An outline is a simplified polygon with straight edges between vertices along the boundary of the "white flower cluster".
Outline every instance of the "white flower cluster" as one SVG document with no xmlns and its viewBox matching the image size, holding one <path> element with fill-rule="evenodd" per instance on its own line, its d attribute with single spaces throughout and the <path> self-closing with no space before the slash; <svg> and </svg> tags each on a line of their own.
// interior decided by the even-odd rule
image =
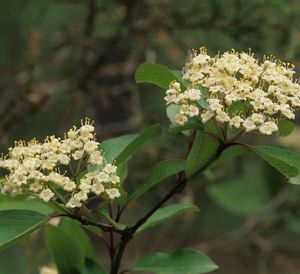
<svg viewBox="0 0 300 274">
<path fill-rule="evenodd" d="M 189 85 L 184 92 L 178 82 L 172 82 L 166 93 L 165 99 L 168 104 L 173 104 L 180 105 L 180 109 L 175 118 L 177 124 L 182 125 L 188 120 L 188 117 L 199 117 L 203 123 L 213 118 L 220 123 L 228 123 L 230 127 L 243 130 L 246 132 L 257 130 L 262 134 L 269 135 L 278 130 L 278 120 L 283 119 L 294 119 L 296 110 L 300 108 L 300 82 L 293 80 L 294 68 L 291 64 L 284 63 L 272 57 L 265 57 L 262 62 L 254 58 L 252 53 L 238 52 L 233 50 L 213 57 L 209 56 L 205 48 L 201 48 L 199 53 L 194 51 L 190 62 L 186 64 L 183 70 L 183 79 L 188 81 Z M 243 104 L 244 110 L 237 113 L 232 111 L 234 104 Z M 203 108 L 199 102 L 200 98 L 206 101 L 207 109 Z M 205 94 L 201 93 L 201 88 L 206 90 Z"/>
<path fill-rule="evenodd" d="M 0 167 L 5 168 L 9 174 L 5 176 L 0 185 L 0 189 L 2 193 L 34 195 L 47 202 L 51 200 L 57 200 L 64 203 L 70 208 L 80 207 L 93 195 L 97 195 L 112 200 L 120 196 L 119 188 L 120 184 L 120 178 L 116 175 L 117 167 L 111 164 L 106 164 L 99 148 L 99 143 L 95 141 L 94 128 L 87 118 L 80 128 L 73 127 L 65 135 L 64 140 L 53 136 L 47 137 L 43 144 L 34 139 L 28 143 L 22 141 L 16 142 L 15 147 L 9 148 L 9 153 L 0 160 Z M 89 172 L 87 167 L 92 164 L 95 168 Z"/>
</svg>

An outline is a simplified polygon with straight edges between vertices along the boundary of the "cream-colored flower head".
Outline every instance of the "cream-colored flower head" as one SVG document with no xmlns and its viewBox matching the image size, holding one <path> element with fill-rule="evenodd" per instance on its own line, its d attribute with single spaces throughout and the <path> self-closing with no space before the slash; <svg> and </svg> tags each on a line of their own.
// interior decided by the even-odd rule
<svg viewBox="0 0 300 274">
<path fill-rule="evenodd" d="M 106 163 L 103 157 L 103 153 L 100 149 L 94 133 L 94 128 L 89 119 L 85 119 L 79 129 L 74 126 L 65 135 L 64 139 L 53 136 L 47 137 L 42 144 L 35 139 L 27 143 L 22 141 L 16 142 L 15 147 L 9 148 L 9 153 L 0 160 L 0 166 L 8 171 L 8 175 L 5 176 L 0 183 L 0 189 L 2 193 L 8 193 L 12 195 L 21 194 L 28 194 L 38 197 L 46 202 L 54 201 L 65 204 L 69 208 L 81 207 L 91 196 L 100 196 L 104 198 L 112 200 L 120 196 L 119 188 L 120 186 L 120 179 L 117 175 L 117 167 L 110 163 Z"/>
<path fill-rule="evenodd" d="M 198 117 L 204 123 L 214 118 L 218 123 L 227 124 L 232 128 L 243 130 L 247 132 L 258 130 L 261 134 L 269 135 L 278 130 L 278 121 L 281 119 L 294 119 L 296 110 L 300 108 L 300 87 L 299 82 L 293 79 L 294 72 L 294 66 L 290 64 L 282 62 L 272 57 L 265 57 L 262 61 L 255 59 L 251 51 L 240 53 L 234 50 L 217 55 L 213 57 L 209 56 L 205 48 L 201 48 L 199 52 L 194 51 L 190 62 L 186 64 L 183 70 L 183 79 L 188 83 L 185 91 L 178 82 L 172 82 L 166 93 L 165 99 L 168 104 L 180 105 L 180 108 L 175 118 L 177 124 L 182 125 L 186 123 L 190 117 Z"/>
</svg>

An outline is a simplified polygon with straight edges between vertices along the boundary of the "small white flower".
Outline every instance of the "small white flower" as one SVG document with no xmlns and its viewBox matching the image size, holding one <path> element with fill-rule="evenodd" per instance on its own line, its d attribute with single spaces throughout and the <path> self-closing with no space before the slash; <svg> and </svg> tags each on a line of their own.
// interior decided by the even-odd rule
<svg viewBox="0 0 300 274">
<path fill-rule="evenodd" d="M 75 139 L 77 137 L 78 133 L 78 131 L 74 129 L 70 129 L 67 134 L 68 138 L 73 139 Z"/>
<path fill-rule="evenodd" d="M 82 182 L 82 179 L 81 182 L 79 186 L 80 190 L 81 190 L 85 193 L 88 193 L 90 190 L 91 189 L 91 185 L 86 182 Z"/>
<path fill-rule="evenodd" d="M 74 195 L 74 198 L 81 201 L 85 201 L 89 198 L 88 197 L 87 193 L 81 190 L 82 191 L 80 191 Z"/>
<path fill-rule="evenodd" d="M 78 198 L 73 197 L 67 202 L 66 207 L 71 208 L 81 207 L 82 205 L 81 199 L 80 201 Z"/>
<path fill-rule="evenodd" d="M 201 119 L 203 123 L 205 123 L 215 116 L 215 113 L 210 111 L 207 111 L 201 114 Z"/>
<path fill-rule="evenodd" d="M 180 88 L 180 83 L 178 82 L 174 82 L 172 83 L 171 83 L 170 87 L 178 91 L 180 91 L 181 87 Z"/>
<path fill-rule="evenodd" d="M 243 123 L 243 127 L 244 127 L 246 132 L 248 132 L 252 131 L 256 129 L 256 125 L 254 121 L 253 121 L 249 118 L 247 118 Z"/>
<path fill-rule="evenodd" d="M 94 132 L 94 127 L 91 125 L 83 125 L 79 130 L 80 136 L 84 138 L 89 138 L 92 134 L 93 130 Z"/>
<path fill-rule="evenodd" d="M 94 141 L 89 141 L 84 144 L 84 149 L 87 153 L 91 153 L 97 150 L 98 148 L 99 143 Z"/>
<path fill-rule="evenodd" d="M 71 149 L 71 147 L 66 143 L 62 143 L 59 148 L 60 152 L 64 154 L 70 153 Z"/>
<path fill-rule="evenodd" d="M 103 172 L 100 172 L 96 178 L 98 181 L 102 183 L 103 182 L 109 182 L 110 178 L 110 176 L 106 173 L 102 171 Z"/>
<path fill-rule="evenodd" d="M 64 165 L 68 165 L 70 162 L 70 158 L 65 154 L 59 154 L 58 157 L 57 156 L 59 162 Z"/>
<path fill-rule="evenodd" d="M 278 131 L 278 127 L 277 127 L 276 123 L 272 122 L 273 121 L 269 121 L 263 124 L 259 127 L 259 131 L 263 134 L 267 135 L 271 135 L 274 132 Z"/>
<path fill-rule="evenodd" d="M 201 94 L 200 90 L 192 88 L 193 89 L 189 89 L 185 91 L 186 97 L 188 100 L 192 101 L 196 101 L 200 100 L 201 96 Z"/>
<path fill-rule="evenodd" d="M 95 151 L 91 153 L 89 157 L 89 163 L 98 165 L 102 165 L 103 161 L 103 157 L 100 152 L 101 151 Z"/>
<path fill-rule="evenodd" d="M 239 116 L 234 116 L 234 117 L 230 119 L 229 124 L 230 127 L 234 127 L 238 129 L 240 128 L 241 124 L 242 122 L 243 124 L 244 119 L 243 119 Z"/>
<path fill-rule="evenodd" d="M 76 189 L 76 185 L 74 181 L 73 181 L 68 178 L 66 180 L 65 178 L 63 185 L 62 185 L 64 190 L 69 191 L 67 192 L 71 192 Z"/>
<path fill-rule="evenodd" d="M 194 105 L 190 105 L 188 109 L 188 116 L 193 117 L 198 116 L 199 114 L 199 109 Z"/>
<path fill-rule="evenodd" d="M 78 160 L 82 158 L 84 154 L 84 151 L 82 150 L 79 150 L 75 151 L 72 155 L 72 156 L 74 160 Z"/>
<path fill-rule="evenodd" d="M 112 188 L 110 189 L 106 189 L 106 192 L 109 197 L 109 199 L 114 200 L 116 198 L 120 197 L 121 195 L 118 189 L 116 188 Z"/>
<path fill-rule="evenodd" d="M 188 120 L 186 116 L 182 114 L 178 113 L 179 114 L 176 114 L 175 118 L 175 122 L 180 125 L 184 125 L 187 121 Z"/>
<path fill-rule="evenodd" d="M 47 188 L 43 190 L 42 191 L 39 195 L 40 198 L 46 202 L 49 202 L 51 198 L 53 198 L 55 194 L 48 188 Z"/>
<path fill-rule="evenodd" d="M 115 173 L 117 171 L 117 167 L 111 164 L 107 164 L 103 169 L 103 172 L 105 172 L 109 174 Z"/>
<path fill-rule="evenodd" d="M 216 120 L 222 123 L 228 122 L 230 121 L 230 117 L 226 112 L 222 111 L 218 111 L 216 116 Z"/>
<path fill-rule="evenodd" d="M 258 125 L 264 123 L 265 119 L 264 115 L 256 113 L 253 113 L 250 117 L 250 118 L 254 123 Z"/>
<path fill-rule="evenodd" d="M 105 188 L 104 187 L 101 183 L 97 182 L 98 183 L 93 184 L 91 188 L 91 191 L 95 193 L 97 195 L 99 195 L 104 192 Z"/>
<path fill-rule="evenodd" d="M 114 174 L 110 175 L 110 180 L 112 184 L 115 184 L 120 183 L 120 177 Z"/>
<path fill-rule="evenodd" d="M 30 185 L 29 190 L 33 192 L 33 193 L 37 193 L 41 191 L 43 187 L 42 186 L 39 182 L 40 181 L 36 181 Z"/>
<path fill-rule="evenodd" d="M 42 168 L 45 169 L 49 170 L 53 170 L 54 166 L 55 168 L 56 162 L 48 160 L 44 161 L 42 164 Z"/>
</svg>

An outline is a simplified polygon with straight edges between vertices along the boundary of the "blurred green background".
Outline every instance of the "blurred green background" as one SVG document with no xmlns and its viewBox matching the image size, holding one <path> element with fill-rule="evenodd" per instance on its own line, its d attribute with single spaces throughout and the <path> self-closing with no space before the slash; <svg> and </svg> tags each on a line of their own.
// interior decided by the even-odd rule
<svg viewBox="0 0 300 274">
<path fill-rule="evenodd" d="M 158 142 L 147 147 L 130 162 L 130 173 L 124 187 L 128 192 L 143 179 L 150 166 L 158 160 L 185 156 L 186 141 L 184 136 L 173 136 L 167 132 L 168 122 L 165 113 L 164 92 L 155 86 L 139 86 L 134 83 L 134 71 L 138 64 L 146 61 L 159 63 L 175 69 L 180 69 L 186 61 L 192 48 L 207 47 L 212 54 L 233 48 L 244 50 L 251 48 L 258 57 L 268 53 L 295 64 L 299 76 L 300 69 L 300 0 L 148 0 L 9 0 L 0 0 L 0 146 L 3 153 L 17 139 L 43 138 L 49 134 L 61 134 L 74 124 L 79 124 L 81 118 L 90 117 L 94 120 L 99 140 L 139 131 L 151 124 L 158 122 L 166 127 L 163 136 Z M 138 236 L 129 247 L 124 264 L 130 264 L 143 254 L 159 250 L 168 251 L 179 247 L 190 246 L 208 254 L 220 267 L 215 274 L 300 274 L 300 186 L 300 178 L 293 179 L 294 185 L 289 183 L 276 171 L 253 156 L 246 156 L 229 163 L 192 181 L 183 194 L 174 198 L 178 202 L 193 202 L 201 208 L 201 214 L 187 214 Z M 0 274 L 25 274 L 38 273 L 39 267 L 52 261 L 46 249 L 42 231 L 25 239 L 18 245 L 0 253 Z M 135 219 L 161 197 L 168 185 L 164 184 L 128 208 L 126 222 Z M 291 136 L 282 138 L 255 136 L 248 137 L 247 142 L 279 145 L 300 152 L 300 126 Z M 99 251 L 98 259 L 106 266 L 108 261 L 100 242 L 93 239 Z M 0 196 L 0 209 L 12 207 L 11 198 Z"/>
</svg>

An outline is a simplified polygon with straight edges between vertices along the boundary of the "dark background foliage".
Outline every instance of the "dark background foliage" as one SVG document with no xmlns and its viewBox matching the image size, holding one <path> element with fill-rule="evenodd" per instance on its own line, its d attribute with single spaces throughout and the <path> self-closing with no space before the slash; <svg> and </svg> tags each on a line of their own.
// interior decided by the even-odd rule
<svg viewBox="0 0 300 274">
<path fill-rule="evenodd" d="M 167 127 L 169 123 L 165 114 L 164 93 L 159 88 L 145 85 L 139 86 L 134 83 L 134 71 L 138 64 L 146 61 L 159 63 L 175 69 L 180 69 L 186 61 L 191 49 L 206 46 L 211 54 L 233 48 L 240 50 L 252 49 L 259 56 L 272 54 L 300 66 L 300 2 L 293 0 L 129 0 L 44 0 L 1 0 L 0 5 L 0 145 L 3 152 L 17 139 L 43 138 L 51 133 L 61 134 L 74 124 L 79 124 L 81 118 L 90 117 L 94 120 L 99 140 L 142 130 L 148 125 L 158 122 Z M 214 273 L 225 274 L 300 273 L 299 259 L 300 255 L 299 187 L 291 185 L 274 170 L 252 156 L 246 156 L 192 181 L 183 194 L 175 198 L 180 201 L 194 202 L 202 209 L 200 214 L 182 216 L 148 232 L 143 236 L 138 236 L 130 247 L 126 257 L 126 263 L 130 264 L 142 254 L 158 250 L 171 250 L 177 247 L 190 246 L 201 249 L 212 257 L 221 268 Z M 37 233 L 17 246 L 0 254 L 0 274 L 37 273 L 39 267 L 51 260 L 45 248 L 42 233 Z M 186 149 L 185 136 L 171 136 L 166 129 L 162 138 L 156 143 L 149 146 L 131 161 L 130 172 L 124 188 L 129 191 L 144 178 L 148 167 L 156 161 L 173 157 L 183 157 Z M 253 143 L 276 144 L 300 152 L 300 129 L 296 128 L 292 135 L 284 138 L 251 136 L 246 140 Z M 167 185 L 163 185 L 131 206 L 127 213 L 127 221 L 134 219 L 162 195 Z M 99 248 L 99 260 L 107 265 L 107 258 L 103 255 L 101 243 L 94 241 Z M 4 208 L 9 201 L 7 197 L 0 197 L 0 208 Z"/>
</svg>

